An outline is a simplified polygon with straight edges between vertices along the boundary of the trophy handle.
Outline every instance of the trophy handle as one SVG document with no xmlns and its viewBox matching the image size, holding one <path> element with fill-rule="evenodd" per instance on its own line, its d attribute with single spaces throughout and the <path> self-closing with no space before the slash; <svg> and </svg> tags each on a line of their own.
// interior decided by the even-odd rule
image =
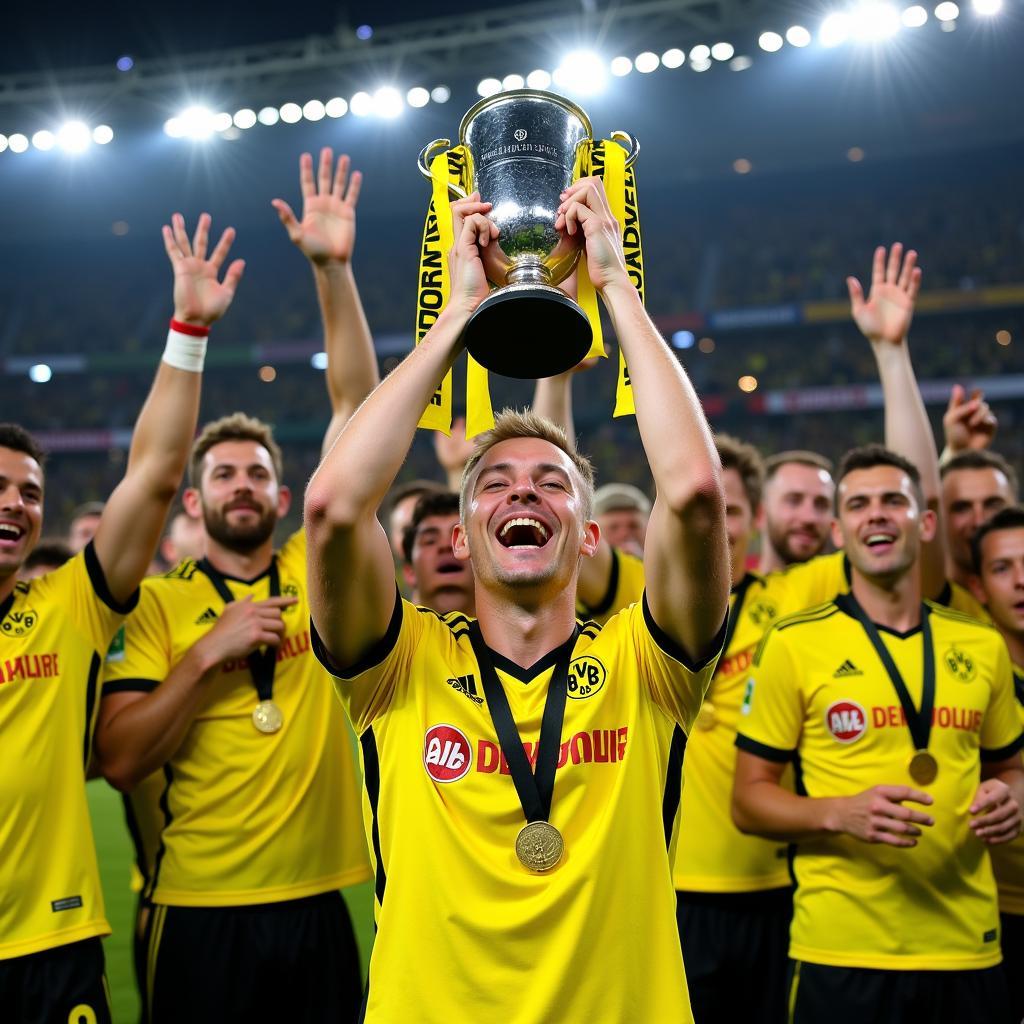
<svg viewBox="0 0 1024 1024">
<path fill-rule="evenodd" d="M 640 146 L 638 141 L 635 137 L 624 131 L 614 131 L 610 133 L 610 138 L 616 141 L 625 143 L 628 151 L 625 161 L 625 167 L 628 168 L 634 164 L 640 152 Z"/>
<path fill-rule="evenodd" d="M 417 162 L 420 173 L 428 180 L 432 180 L 430 165 L 433 159 L 441 151 L 449 148 L 451 144 L 450 139 L 437 139 L 430 143 L 421 150 Z M 466 194 L 456 185 L 449 183 L 449 192 L 451 197 L 457 199 L 463 199 L 467 198 Z"/>
</svg>

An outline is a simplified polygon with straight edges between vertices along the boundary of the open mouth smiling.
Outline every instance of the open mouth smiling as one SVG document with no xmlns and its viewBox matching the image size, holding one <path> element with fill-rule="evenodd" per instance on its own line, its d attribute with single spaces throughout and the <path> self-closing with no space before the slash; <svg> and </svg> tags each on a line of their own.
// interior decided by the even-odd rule
<svg viewBox="0 0 1024 1024">
<path fill-rule="evenodd" d="M 543 547 L 550 538 L 551 534 L 548 528 L 536 518 L 530 517 L 517 517 L 507 521 L 498 531 L 497 536 L 499 543 L 506 548 Z"/>
</svg>

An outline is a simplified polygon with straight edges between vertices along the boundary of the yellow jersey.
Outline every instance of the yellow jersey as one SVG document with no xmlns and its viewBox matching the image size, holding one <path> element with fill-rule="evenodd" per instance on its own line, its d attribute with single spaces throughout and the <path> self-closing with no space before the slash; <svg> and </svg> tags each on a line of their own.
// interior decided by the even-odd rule
<svg viewBox="0 0 1024 1024">
<path fill-rule="evenodd" d="M 994 879 L 986 845 L 970 832 L 968 810 L 980 782 L 980 761 L 1010 757 L 1022 744 L 1020 716 L 1014 702 L 1010 664 L 1005 646 L 995 629 L 927 602 L 935 671 L 935 695 L 928 749 L 940 764 L 937 777 L 929 786 L 915 783 L 908 772 L 914 745 L 895 687 L 847 597 L 780 621 L 767 635 L 754 660 L 736 743 L 739 748 L 777 763 L 798 758 L 800 791 L 816 798 L 854 795 L 878 784 L 912 785 L 930 792 L 935 826 L 924 828 L 914 849 L 864 843 L 847 834 L 830 835 L 796 844 L 794 862 L 796 886 L 789 956 L 797 960 L 842 967 L 911 970 L 968 970 L 999 964 L 999 923 Z M 923 628 L 900 634 L 878 627 L 881 640 L 903 678 L 915 708 L 920 707 L 923 685 Z"/>
<path fill-rule="evenodd" d="M 18 582 L 12 594 L 0 605 L 0 748 L 3 752 L 3 770 L 0 774 L 0 960 L 17 957 L 108 933 L 85 788 L 85 777 L 97 712 L 102 658 L 123 619 L 138 597 L 121 606 L 111 595 L 91 542 L 84 551 L 56 570 L 34 580 Z"/>
<path fill-rule="evenodd" d="M 641 599 L 643 593 L 645 580 L 643 560 L 616 548 L 611 548 L 612 560 L 606 593 L 597 605 L 590 607 L 577 600 L 577 614 L 583 620 L 591 620 L 603 625 L 616 613 Z"/>
<path fill-rule="evenodd" d="M 1024 837 L 1019 836 L 1013 842 L 989 847 L 997 885 L 1000 911 L 1006 913 L 1024 916 Z M 1024 669 L 1013 664 L 1014 688 L 1018 711 L 1024 727 Z"/>
<path fill-rule="evenodd" d="M 376 870 L 376 936 L 369 972 L 367 1023 L 416 1021 L 421 1024 L 469 1019 L 525 1024 L 543 1021 L 692 1021 L 679 942 L 668 852 L 675 808 L 665 813 L 674 732 L 693 723 L 718 656 L 692 667 L 681 650 L 655 625 L 644 599 L 605 624 L 581 623 L 566 643 L 526 670 L 490 651 L 528 758 L 535 759 L 550 678 L 558 658 L 572 656 L 550 820 L 565 837 L 565 854 L 554 871 L 532 874 L 516 860 L 516 836 L 526 821 L 485 700 L 482 674 L 471 643 L 472 620 L 456 612 L 443 616 L 398 600 L 386 636 L 363 663 L 343 672 L 335 666 L 336 686 L 360 738 L 365 780 L 364 815 Z M 328 667 L 332 661 L 314 633 L 314 649 Z"/>
<path fill-rule="evenodd" d="M 226 662 L 211 682 L 180 748 L 164 767 L 161 792 L 144 803 L 147 813 L 162 812 L 164 820 L 146 893 L 155 903 L 182 906 L 228 906 L 270 903 L 318 894 L 365 880 L 371 876 L 360 820 L 357 764 L 349 732 L 338 710 L 330 679 L 310 653 L 309 615 L 305 579 L 305 536 L 299 530 L 274 557 L 282 596 L 295 596 L 298 603 L 284 610 L 285 635 L 277 650 L 272 697 L 284 716 L 283 728 L 271 735 L 256 730 L 252 715 L 259 700 L 247 659 Z M 103 693 L 158 687 L 189 649 L 215 624 L 225 604 L 205 564 L 187 560 L 166 575 L 145 579 L 138 609 L 125 623 L 124 657 L 106 664 Z M 222 577 L 234 598 L 266 599 L 270 594 L 270 570 L 250 581 Z"/>
</svg>

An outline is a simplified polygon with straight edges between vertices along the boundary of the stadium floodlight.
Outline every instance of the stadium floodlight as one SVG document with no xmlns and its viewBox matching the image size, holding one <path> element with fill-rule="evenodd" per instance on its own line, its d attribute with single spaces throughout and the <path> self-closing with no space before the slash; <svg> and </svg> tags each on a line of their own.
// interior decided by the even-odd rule
<svg viewBox="0 0 1024 1024">
<path fill-rule="evenodd" d="M 753 62 L 752 57 L 745 55 L 738 55 L 731 61 L 729 66 L 732 71 L 738 72 L 746 70 L 752 66 Z"/>
<path fill-rule="evenodd" d="M 731 60 L 735 53 L 735 50 L 732 44 L 727 42 L 718 42 L 712 46 L 711 51 L 712 58 L 718 61 L 723 62 Z"/>
<path fill-rule="evenodd" d="M 673 333 L 670 340 L 672 347 L 681 350 L 692 348 L 695 343 L 695 337 L 692 331 L 684 330 L 680 330 Z"/>
<path fill-rule="evenodd" d="M 691 49 L 689 53 L 689 58 L 691 62 L 704 62 L 709 60 L 711 56 L 711 51 L 710 47 L 704 44 L 698 44 Z"/>
<path fill-rule="evenodd" d="M 217 112 L 212 119 L 213 130 L 219 133 L 228 132 L 233 127 L 231 114 L 227 112 Z"/>
<path fill-rule="evenodd" d="M 977 14 L 985 16 L 992 16 L 997 14 L 1003 9 L 1003 0 L 972 0 L 972 7 Z"/>
<path fill-rule="evenodd" d="M 15 153 L 23 153 L 29 148 L 29 140 L 23 133 L 13 133 L 8 140 L 8 144 L 11 151 Z"/>
<path fill-rule="evenodd" d="M 325 103 L 325 112 L 328 117 L 335 118 L 339 118 L 343 116 L 347 113 L 349 108 L 348 103 L 344 98 L 338 97 L 334 97 Z"/>
<path fill-rule="evenodd" d="M 314 99 L 308 101 L 303 105 L 302 110 L 303 117 L 307 120 L 315 122 L 321 120 L 325 117 L 326 111 L 324 103 L 319 100 Z"/>
<path fill-rule="evenodd" d="M 928 13 L 926 9 L 919 5 L 914 5 L 907 8 L 903 11 L 901 16 L 904 26 L 910 28 L 916 28 L 924 26 L 928 19 Z"/>
<path fill-rule="evenodd" d="M 451 97 L 451 89 L 445 85 L 439 85 L 431 90 L 431 98 L 433 102 L 440 104 L 446 103 Z"/>
<path fill-rule="evenodd" d="M 526 76 L 526 83 L 529 88 L 534 89 L 546 90 L 551 86 L 551 75 L 546 69 L 535 69 Z"/>
<path fill-rule="evenodd" d="M 852 35 L 858 40 L 870 42 L 887 39 L 896 34 L 901 28 L 900 14 L 892 4 L 881 2 L 866 2 L 854 7 L 850 14 Z"/>
<path fill-rule="evenodd" d="M 477 94 L 485 98 L 496 94 L 501 91 L 501 81 L 491 76 L 480 81 L 477 86 Z"/>
<path fill-rule="evenodd" d="M 712 62 L 710 58 L 696 60 L 691 58 L 689 66 L 694 71 L 700 73 L 707 71 L 712 67 Z"/>
<path fill-rule="evenodd" d="M 663 53 L 661 57 L 661 62 L 664 67 L 670 69 L 675 69 L 683 65 L 685 58 L 685 52 L 678 48 L 671 48 Z"/>
<path fill-rule="evenodd" d="M 660 66 L 660 59 L 657 54 L 650 51 L 646 51 L 638 54 L 634 61 L 634 66 L 637 72 L 644 74 L 652 73 Z"/>
<path fill-rule="evenodd" d="M 105 145 L 111 142 L 114 136 L 113 130 L 110 126 L 101 124 L 93 129 L 92 134 L 93 141 L 98 145 Z"/>
<path fill-rule="evenodd" d="M 623 56 L 616 56 L 610 63 L 610 70 L 612 74 L 617 77 L 623 77 L 629 74 L 633 69 L 633 63 L 630 58 Z"/>
<path fill-rule="evenodd" d="M 805 27 L 798 25 L 794 25 L 789 28 L 786 33 L 786 39 L 793 47 L 802 48 L 810 44 L 811 40 L 811 34 Z"/>
<path fill-rule="evenodd" d="M 302 108 L 296 103 L 290 102 L 282 105 L 279 109 L 280 120 L 288 124 L 293 124 L 299 122 L 302 118 Z"/>
<path fill-rule="evenodd" d="M 554 81 L 559 87 L 581 95 L 593 95 L 602 91 L 606 84 L 606 63 L 595 53 L 585 49 L 568 53 L 554 73 Z"/>
<path fill-rule="evenodd" d="M 783 37 L 774 31 L 766 31 L 761 33 L 758 40 L 758 44 L 761 49 L 767 52 L 776 52 L 782 48 L 784 44 Z"/>
<path fill-rule="evenodd" d="M 30 380 L 36 383 L 45 383 L 51 380 L 53 374 L 50 366 L 46 364 L 34 364 L 29 369 L 28 373 Z"/>
<path fill-rule="evenodd" d="M 313 368 L 317 370 L 326 370 L 328 363 L 327 353 L 324 351 L 320 351 L 313 354 L 310 360 L 310 363 Z"/>
<path fill-rule="evenodd" d="M 363 117 L 367 116 L 373 112 L 373 99 L 366 91 L 359 91 L 351 97 L 349 108 L 352 114 L 358 117 Z"/>
<path fill-rule="evenodd" d="M 92 144 L 92 135 L 87 125 L 81 121 L 76 120 L 65 123 L 59 130 L 57 134 L 57 141 L 61 148 L 68 153 L 77 154 L 84 152 Z"/>
<path fill-rule="evenodd" d="M 53 148 L 56 142 L 56 139 L 53 133 L 44 129 L 34 133 L 31 140 L 33 147 L 42 151 L 47 151 Z"/>
<path fill-rule="evenodd" d="M 396 88 L 389 86 L 384 86 L 377 89 L 373 96 L 373 113 L 384 119 L 393 119 L 398 117 L 403 113 L 405 106 L 404 98 Z"/>
<path fill-rule="evenodd" d="M 417 108 L 421 108 L 427 105 L 430 101 L 430 93 L 426 88 L 420 87 L 414 87 L 409 89 L 406 95 L 406 101 L 410 107 Z"/>
<path fill-rule="evenodd" d="M 8 147 L 8 140 L 6 136 L 0 133 L 0 153 L 4 152 Z"/>
<path fill-rule="evenodd" d="M 824 19 L 819 30 L 819 40 L 823 46 L 831 48 L 845 43 L 849 38 L 851 31 L 851 20 L 848 14 L 841 12 L 833 12 Z"/>
<path fill-rule="evenodd" d="M 960 13 L 958 5 L 950 0 L 944 0 L 944 2 L 938 4 L 935 9 L 935 15 L 938 20 L 944 22 L 951 22 L 957 19 Z"/>
<path fill-rule="evenodd" d="M 259 123 L 266 126 L 270 126 L 274 125 L 279 121 L 280 117 L 278 110 L 274 107 L 267 106 L 261 109 L 257 116 Z"/>
<path fill-rule="evenodd" d="M 257 115 L 252 109 L 244 108 L 237 111 L 233 117 L 233 123 L 237 128 L 245 130 L 254 126 L 257 122 Z"/>
<path fill-rule="evenodd" d="M 525 87 L 525 81 L 524 77 L 518 74 L 509 74 L 502 79 L 502 90 L 507 91 L 521 89 Z"/>
<path fill-rule="evenodd" d="M 208 139 L 214 130 L 214 115 L 208 108 L 195 105 L 187 108 L 179 114 L 165 122 L 164 129 L 167 134 L 174 138 L 188 137 L 194 140 Z"/>
</svg>

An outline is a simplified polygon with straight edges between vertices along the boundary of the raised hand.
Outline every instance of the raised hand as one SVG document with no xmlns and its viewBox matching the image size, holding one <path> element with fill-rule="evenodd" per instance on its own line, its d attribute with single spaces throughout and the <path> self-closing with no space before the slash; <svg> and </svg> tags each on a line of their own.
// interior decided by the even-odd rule
<svg viewBox="0 0 1024 1024">
<path fill-rule="evenodd" d="M 163 225 L 162 232 L 166 251 L 174 272 L 174 318 L 181 322 L 196 325 L 208 326 L 225 314 L 231 303 L 245 267 L 244 260 L 236 259 L 229 266 L 222 282 L 217 278 L 235 237 L 235 231 L 231 226 L 225 229 L 211 256 L 206 258 L 211 220 L 210 214 L 201 213 L 192 242 L 187 236 L 183 215 L 174 213 L 171 226 Z"/>
<path fill-rule="evenodd" d="M 314 181 L 312 155 L 304 152 L 300 158 L 300 185 L 303 198 L 303 214 L 300 222 L 287 202 L 275 198 L 272 203 L 292 242 L 315 264 L 347 263 L 351 258 L 355 243 L 356 225 L 355 213 L 362 182 L 362 172 L 354 171 L 349 176 L 350 160 L 346 154 L 339 155 L 335 169 L 332 148 L 324 147 L 321 151 L 317 176 Z"/>
<path fill-rule="evenodd" d="M 999 424 L 985 399 L 980 389 L 974 389 L 968 399 L 962 385 L 954 385 L 943 420 L 946 448 L 951 455 L 970 450 L 989 449 Z"/>
<path fill-rule="evenodd" d="M 854 277 L 847 277 L 852 316 L 861 332 L 873 343 L 903 344 L 908 334 L 921 281 L 921 269 L 916 266 L 917 252 L 909 249 L 904 260 L 902 243 L 893 243 L 886 260 L 886 248 L 879 245 L 874 254 L 870 292 L 866 300 L 860 282 Z"/>
<path fill-rule="evenodd" d="M 614 283 L 632 286 L 627 273 L 622 249 L 619 224 L 611 211 L 602 180 L 596 177 L 587 177 L 576 181 L 563 192 L 556 216 L 555 229 L 564 232 L 569 239 L 577 238 L 582 234 L 586 252 L 588 273 L 595 287 L 601 292 Z"/>
<path fill-rule="evenodd" d="M 449 256 L 450 279 L 451 283 L 449 305 L 461 308 L 466 312 L 472 312 L 487 295 L 489 291 L 488 279 L 485 267 L 486 250 L 498 239 L 499 229 L 486 215 L 490 210 L 492 204 L 481 201 L 477 192 L 468 197 L 450 204 L 453 221 L 453 246 Z"/>
</svg>

